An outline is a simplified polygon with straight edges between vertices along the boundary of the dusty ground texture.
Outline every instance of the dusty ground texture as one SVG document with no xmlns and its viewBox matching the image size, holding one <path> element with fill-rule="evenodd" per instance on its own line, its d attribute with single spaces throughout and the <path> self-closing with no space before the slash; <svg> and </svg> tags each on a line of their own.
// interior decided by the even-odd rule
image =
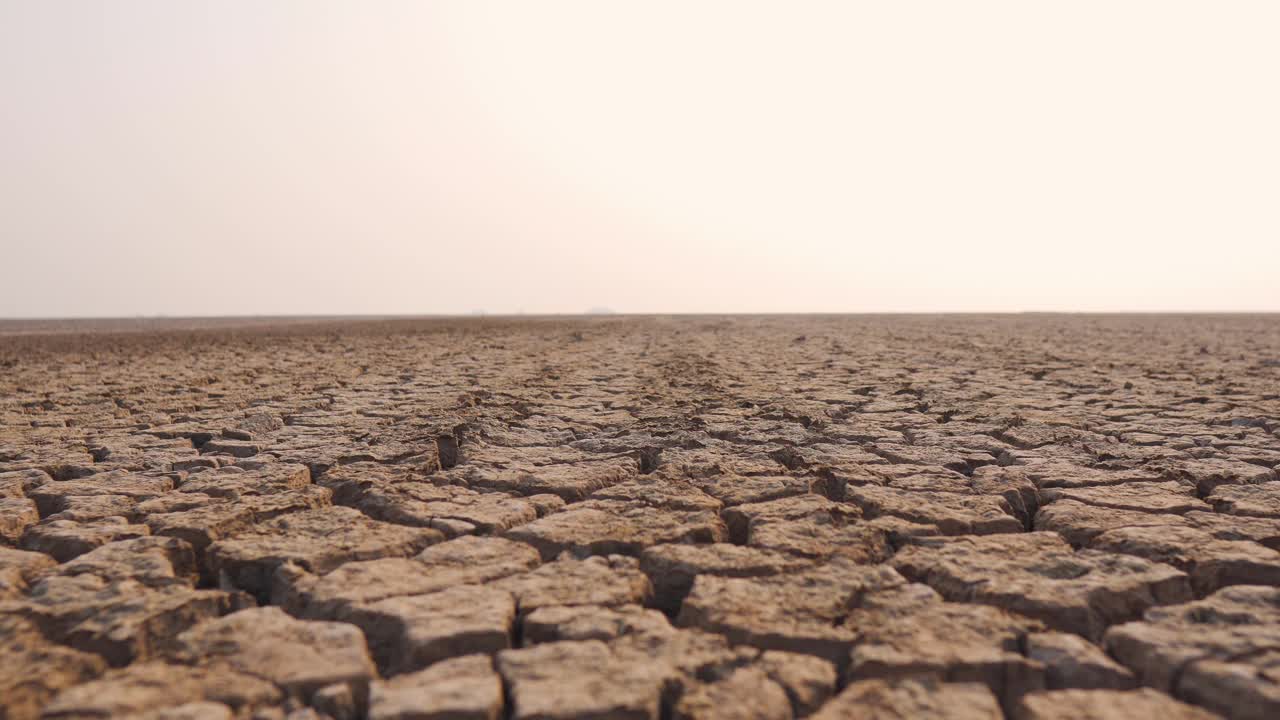
<svg viewBox="0 0 1280 720">
<path fill-rule="evenodd" d="M 963 317 L 636 318 L 102 323 L 3 323 L 0 336 L 0 718 L 924 718 L 1278 718 L 1280 706 L 1280 317 Z"/>
</svg>

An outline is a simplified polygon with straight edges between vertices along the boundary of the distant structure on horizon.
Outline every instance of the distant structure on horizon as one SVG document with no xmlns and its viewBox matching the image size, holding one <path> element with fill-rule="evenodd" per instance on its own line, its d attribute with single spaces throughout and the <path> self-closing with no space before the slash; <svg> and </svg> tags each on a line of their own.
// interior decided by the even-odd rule
<svg viewBox="0 0 1280 720">
<path fill-rule="evenodd" d="M 597 307 L 593 307 L 587 310 L 585 314 L 590 315 L 611 315 L 616 313 L 612 308 L 598 306 Z"/>
</svg>

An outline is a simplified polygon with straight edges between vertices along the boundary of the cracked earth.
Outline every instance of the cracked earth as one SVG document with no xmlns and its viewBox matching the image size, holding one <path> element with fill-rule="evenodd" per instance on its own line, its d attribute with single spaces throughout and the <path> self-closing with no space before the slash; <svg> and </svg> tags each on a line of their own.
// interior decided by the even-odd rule
<svg viewBox="0 0 1280 720">
<path fill-rule="evenodd" d="M 235 322 L 0 323 L 0 718 L 670 719 L 725 718 L 1280 718 L 1280 319 L 1273 317 L 1035 316 L 522 319 Z"/>
</svg>

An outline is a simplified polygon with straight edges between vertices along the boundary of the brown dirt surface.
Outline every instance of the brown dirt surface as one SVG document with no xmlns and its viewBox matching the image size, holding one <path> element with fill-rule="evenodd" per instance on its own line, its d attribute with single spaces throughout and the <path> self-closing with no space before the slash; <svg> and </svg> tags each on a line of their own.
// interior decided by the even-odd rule
<svg viewBox="0 0 1280 720">
<path fill-rule="evenodd" d="M 1278 718 L 1280 701 L 1280 316 L 1005 316 L 330 318 L 0 322 L 0 718 L 229 718 L 642 720 L 742 718 Z"/>
</svg>

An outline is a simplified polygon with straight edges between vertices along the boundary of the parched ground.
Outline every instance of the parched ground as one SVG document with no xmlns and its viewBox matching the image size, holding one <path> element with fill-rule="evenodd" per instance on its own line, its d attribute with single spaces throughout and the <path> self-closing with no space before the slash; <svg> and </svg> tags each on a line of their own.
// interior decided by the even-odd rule
<svg viewBox="0 0 1280 720">
<path fill-rule="evenodd" d="M 421 319 L 0 323 L 0 718 L 846 718 L 1280 718 L 1280 316 L 996 316 Z"/>
</svg>

